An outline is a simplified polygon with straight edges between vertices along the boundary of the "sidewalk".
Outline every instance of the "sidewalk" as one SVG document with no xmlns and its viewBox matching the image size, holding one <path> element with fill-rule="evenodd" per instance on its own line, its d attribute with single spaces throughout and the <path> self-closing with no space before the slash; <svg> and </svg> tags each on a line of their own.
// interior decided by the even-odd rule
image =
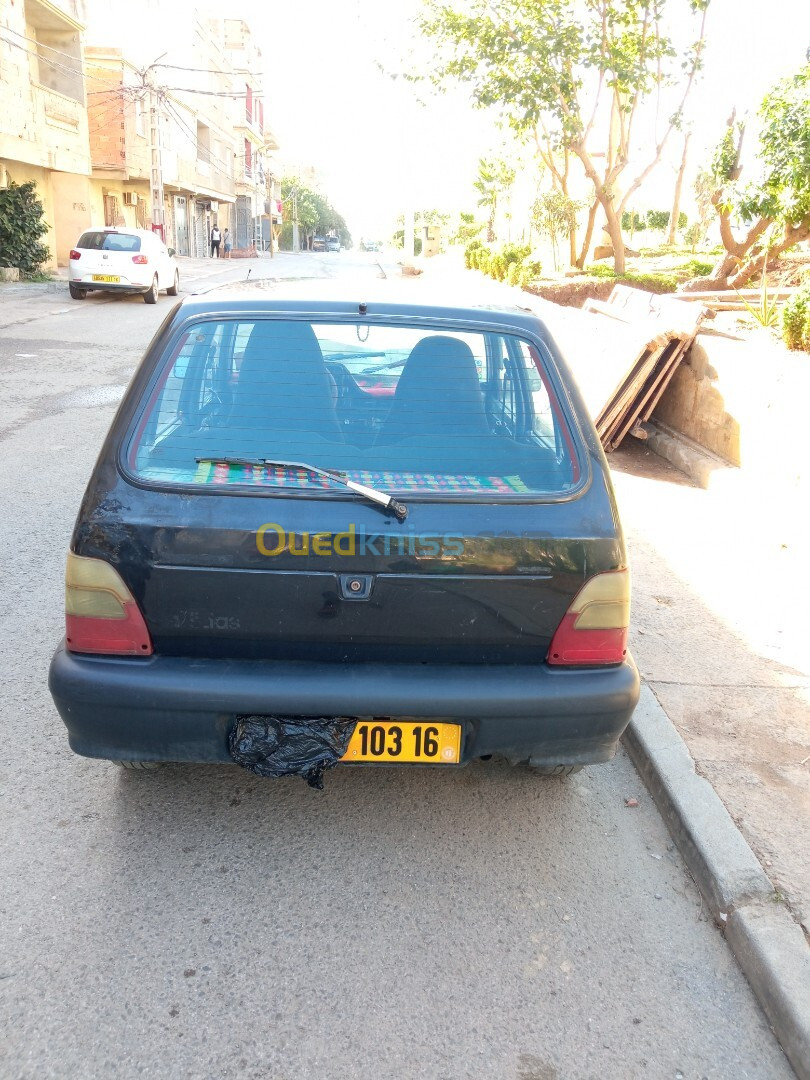
<svg viewBox="0 0 810 1080">
<path fill-rule="evenodd" d="M 728 482 L 701 489 L 635 439 L 608 457 L 631 553 L 634 582 L 631 648 L 641 673 L 685 741 L 699 770 L 712 784 L 806 935 L 810 927 L 810 625 L 802 598 L 807 592 L 806 569 L 810 562 L 810 542 L 790 485 L 765 484 L 762 470 L 729 470 Z M 598 355 L 606 329 L 576 310 L 559 307 L 442 258 L 424 261 L 424 277 L 413 279 L 414 291 L 434 297 L 464 293 L 466 302 L 515 305 L 535 310 L 558 338 L 576 374 L 578 354 Z M 806 458 L 802 431 L 784 432 L 783 453 L 794 472 Z"/>
</svg>

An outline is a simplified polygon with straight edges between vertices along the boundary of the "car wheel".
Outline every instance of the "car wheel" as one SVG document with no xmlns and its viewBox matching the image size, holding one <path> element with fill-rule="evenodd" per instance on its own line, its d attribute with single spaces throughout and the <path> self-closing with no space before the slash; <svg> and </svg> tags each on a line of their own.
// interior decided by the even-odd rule
<svg viewBox="0 0 810 1080">
<path fill-rule="evenodd" d="M 78 288 L 72 284 L 69 284 L 69 295 L 75 300 L 85 300 L 88 291 Z"/>
<path fill-rule="evenodd" d="M 528 761 L 526 764 L 531 771 L 540 776 L 566 776 L 575 774 L 581 771 L 584 766 L 580 765 L 535 766 Z"/>
<path fill-rule="evenodd" d="M 177 296 L 179 292 L 179 271 L 176 271 L 175 273 L 173 285 L 167 289 L 167 296 Z"/>
<path fill-rule="evenodd" d="M 143 294 L 144 302 L 148 304 L 156 304 L 158 299 L 158 279 L 156 274 L 153 280 L 152 285 L 149 291 Z"/>
<path fill-rule="evenodd" d="M 123 769 L 129 771 L 150 771 L 160 768 L 162 762 L 131 760 L 118 760 L 113 763 Z"/>
</svg>

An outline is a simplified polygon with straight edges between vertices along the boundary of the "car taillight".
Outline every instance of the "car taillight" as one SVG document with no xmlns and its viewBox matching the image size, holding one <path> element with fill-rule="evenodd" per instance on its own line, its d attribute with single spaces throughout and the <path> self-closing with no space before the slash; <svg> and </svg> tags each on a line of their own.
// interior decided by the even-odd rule
<svg viewBox="0 0 810 1080">
<path fill-rule="evenodd" d="M 598 574 L 587 581 L 577 594 L 554 634 L 546 661 L 552 665 L 593 665 L 622 663 L 626 655 L 630 607 L 630 574 L 628 569 Z"/>
<path fill-rule="evenodd" d="M 75 249 L 71 249 L 69 256 L 69 260 L 79 260 L 81 257 L 81 253 Z"/>
<path fill-rule="evenodd" d="M 71 552 L 68 556 L 66 576 L 66 642 L 68 650 L 73 652 L 120 655 L 151 655 L 153 651 L 151 639 L 142 614 L 134 598 L 118 573 L 110 564 L 100 559 L 77 556 Z"/>
<path fill-rule="evenodd" d="M 136 264 L 143 265 L 148 263 L 148 256 L 140 254 L 132 256 L 132 261 Z"/>
</svg>

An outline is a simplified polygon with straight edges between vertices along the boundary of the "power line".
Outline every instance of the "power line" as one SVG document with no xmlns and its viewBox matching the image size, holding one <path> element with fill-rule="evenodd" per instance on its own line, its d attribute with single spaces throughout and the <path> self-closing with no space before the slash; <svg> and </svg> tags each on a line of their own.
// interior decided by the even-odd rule
<svg viewBox="0 0 810 1080">
<path fill-rule="evenodd" d="M 246 99 L 249 95 L 245 92 L 212 91 L 206 90 L 202 90 L 185 87 L 173 87 L 169 86 L 162 89 L 169 91 L 189 93 L 196 94 L 219 97 L 225 97 L 235 99 Z M 257 101 L 264 100 L 263 96 L 258 93 L 254 94 L 251 90 L 251 97 Z"/>
<path fill-rule="evenodd" d="M 233 69 L 230 72 L 219 69 L 206 69 L 194 67 L 189 67 L 164 63 L 154 63 L 151 67 L 157 67 L 205 74 L 230 75 L 237 74 Z M 251 78 L 258 79 L 263 77 L 263 73 L 254 73 L 250 72 Z"/>
<path fill-rule="evenodd" d="M 37 51 L 28 50 L 23 45 L 5 38 L 0 39 L 10 46 L 20 49 L 29 55 L 37 58 L 64 72 L 74 75 L 80 75 L 98 82 L 103 82 L 104 80 L 89 74 L 81 60 L 73 55 L 62 52 L 36 40 L 32 39 L 8 26 L 2 26 L 1 29 L 35 45 L 40 49 L 45 49 L 52 53 L 66 58 L 71 61 L 71 68 L 61 64 Z"/>
</svg>

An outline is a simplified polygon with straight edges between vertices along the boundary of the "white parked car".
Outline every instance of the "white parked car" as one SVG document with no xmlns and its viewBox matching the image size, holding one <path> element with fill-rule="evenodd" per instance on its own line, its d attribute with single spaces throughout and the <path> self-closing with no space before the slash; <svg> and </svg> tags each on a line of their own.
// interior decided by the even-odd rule
<svg viewBox="0 0 810 1080">
<path fill-rule="evenodd" d="M 141 293 L 146 303 L 153 304 L 157 302 L 159 292 L 165 290 L 168 295 L 177 296 L 179 289 L 179 273 L 174 257 L 174 249 L 166 247 L 159 234 L 147 230 L 115 228 L 99 228 L 85 231 L 69 255 L 69 289 L 71 297 L 78 300 L 84 299 L 89 290 L 101 290 L 128 293 Z"/>
</svg>

